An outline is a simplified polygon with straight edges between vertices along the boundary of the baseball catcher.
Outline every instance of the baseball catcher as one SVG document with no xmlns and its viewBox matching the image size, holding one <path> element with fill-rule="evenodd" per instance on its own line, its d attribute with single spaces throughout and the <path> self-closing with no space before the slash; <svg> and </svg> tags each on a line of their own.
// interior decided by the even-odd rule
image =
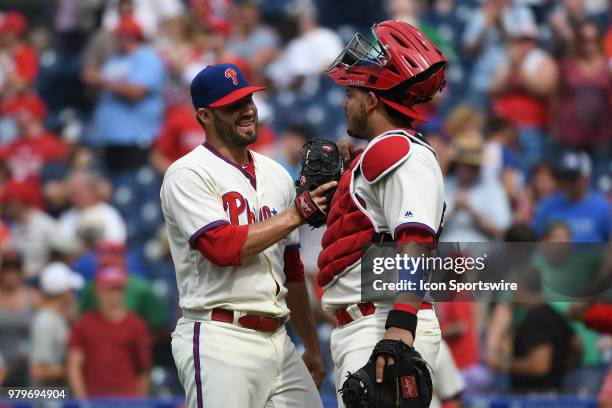
<svg viewBox="0 0 612 408">
<path fill-rule="evenodd" d="M 416 28 L 398 19 L 376 23 L 366 35 L 357 33 L 326 73 L 338 84 L 347 87 L 343 106 L 346 114 L 348 135 L 367 142 L 364 151 L 353 157 L 341 177 L 329 209 L 318 262 L 317 283 L 324 289 L 323 308 L 333 314 L 338 323 L 331 336 L 331 352 L 336 370 L 336 386 L 342 392 L 338 397 L 339 408 L 427 407 L 431 401 L 432 388 L 428 367 L 434 367 L 441 340 L 440 329 L 430 293 L 418 290 L 394 291 L 369 290 L 369 270 L 362 270 L 362 258 L 366 249 L 384 242 L 408 257 L 431 256 L 442 228 L 444 208 L 444 186 L 442 173 L 435 150 L 415 129 L 414 121 L 426 119 L 416 106 L 432 99 L 445 85 L 446 58 L 426 36 Z M 426 280 L 431 272 L 423 265 L 409 272 L 416 282 Z M 408 272 L 398 267 L 398 275 Z"/>
</svg>

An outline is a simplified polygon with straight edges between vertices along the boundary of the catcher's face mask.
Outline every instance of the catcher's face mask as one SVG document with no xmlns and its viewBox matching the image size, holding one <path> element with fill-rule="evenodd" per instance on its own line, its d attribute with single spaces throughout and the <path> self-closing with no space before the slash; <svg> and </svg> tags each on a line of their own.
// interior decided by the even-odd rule
<svg viewBox="0 0 612 408">
<path fill-rule="evenodd" d="M 356 66 L 365 66 L 374 65 L 384 69 L 391 57 L 387 50 L 387 46 L 382 45 L 373 27 L 368 37 L 360 33 L 356 33 L 343 51 L 330 66 L 327 70 L 328 72 L 338 68 L 350 69 Z"/>
<path fill-rule="evenodd" d="M 430 40 L 419 30 L 405 22 L 397 20 L 387 20 L 373 26 L 368 37 L 358 32 L 326 72 L 338 85 L 360 87 L 375 91 L 383 102 L 395 110 L 410 118 L 425 121 L 425 116 L 414 109 L 414 105 L 428 101 L 443 88 L 446 59 Z"/>
</svg>

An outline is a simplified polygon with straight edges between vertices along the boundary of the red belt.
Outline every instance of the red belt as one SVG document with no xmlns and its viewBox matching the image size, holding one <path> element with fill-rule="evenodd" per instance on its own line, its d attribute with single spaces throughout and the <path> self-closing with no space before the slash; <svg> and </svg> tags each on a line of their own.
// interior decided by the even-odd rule
<svg viewBox="0 0 612 408">
<path fill-rule="evenodd" d="M 256 315 L 250 315 L 246 314 L 238 319 L 238 323 L 243 327 L 254 330 L 270 333 L 274 332 L 284 325 L 286 318 L 275 318 Z M 228 323 L 234 323 L 234 311 L 216 308 L 212 310 L 211 317 L 212 320 Z"/>
<path fill-rule="evenodd" d="M 336 319 L 339 325 L 345 325 L 355 320 L 349 313 L 346 307 L 333 312 L 332 314 Z M 364 317 L 375 313 L 376 309 L 375 305 L 371 302 L 364 303 L 360 303 L 356 305 Z M 433 305 L 424 301 L 421 305 L 420 310 L 429 309 L 433 309 Z"/>
</svg>

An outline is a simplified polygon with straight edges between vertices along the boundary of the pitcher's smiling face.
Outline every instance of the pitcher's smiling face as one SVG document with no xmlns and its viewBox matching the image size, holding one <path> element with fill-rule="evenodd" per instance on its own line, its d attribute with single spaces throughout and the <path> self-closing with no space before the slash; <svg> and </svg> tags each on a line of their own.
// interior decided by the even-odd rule
<svg viewBox="0 0 612 408">
<path fill-rule="evenodd" d="M 225 106 L 211 109 L 213 125 L 217 134 L 227 144 L 234 146 L 245 147 L 255 142 L 257 138 L 257 126 L 258 122 L 257 109 L 250 94 L 232 104 Z"/>
</svg>

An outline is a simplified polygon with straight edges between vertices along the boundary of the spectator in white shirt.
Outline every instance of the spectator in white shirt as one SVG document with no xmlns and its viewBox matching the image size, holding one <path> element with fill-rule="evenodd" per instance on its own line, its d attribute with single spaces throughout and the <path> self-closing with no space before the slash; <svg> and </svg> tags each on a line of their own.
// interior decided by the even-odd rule
<svg viewBox="0 0 612 408">
<path fill-rule="evenodd" d="M 64 263 L 54 262 L 49 265 L 41 272 L 40 281 L 40 286 L 43 296 L 43 302 L 41 307 L 34 317 L 31 327 L 31 342 L 32 349 L 30 359 L 30 369 L 31 377 L 35 384 L 47 386 L 66 386 L 66 361 L 67 343 L 69 332 L 69 321 L 76 317 L 77 305 L 73 290 L 80 290 L 84 285 L 84 278 L 68 268 Z"/>
<path fill-rule="evenodd" d="M 70 237 L 79 237 L 79 230 L 83 231 L 83 227 L 90 228 L 93 223 L 100 228 L 101 234 L 100 238 L 104 240 L 119 243 L 125 243 L 127 236 L 127 229 L 124 221 L 118 211 L 114 207 L 100 200 L 98 185 L 100 181 L 96 175 L 86 172 L 78 172 L 69 176 L 67 184 L 68 188 L 69 196 L 72 207 L 61 215 L 59 222 L 61 230 Z"/>
<path fill-rule="evenodd" d="M 157 34 L 160 24 L 169 19 L 174 18 L 180 15 L 184 12 L 184 6 L 181 0 L 119 0 L 117 1 L 108 1 L 102 17 L 102 23 L 105 29 L 112 31 L 116 28 L 121 18 L 120 13 L 120 8 L 131 7 L 135 18 L 142 27 L 147 37 L 151 37 Z"/>
<path fill-rule="evenodd" d="M 7 218 L 13 222 L 11 230 L 13 245 L 22 256 L 24 263 L 25 278 L 32 278 L 38 275 L 41 270 L 50 260 L 54 250 L 63 253 L 73 253 L 79 250 L 78 241 L 69 237 L 61 231 L 56 221 L 46 213 L 35 207 L 36 199 L 27 189 L 20 188 L 16 185 L 8 184 L 5 193 L 5 213 Z"/>
<path fill-rule="evenodd" d="M 441 241 L 452 242 L 484 242 L 500 239 L 504 231 L 511 224 L 511 211 L 509 202 L 503 187 L 498 179 L 482 177 L 481 167 L 483 162 L 483 140 L 478 134 L 472 134 L 457 138 L 453 142 L 453 163 L 445 184 L 446 218 Z"/>
<path fill-rule="evenodd" d="M 247 62 L 250 69 L 250 74 L 254 75 L 261 70 L 275 58 L 277 57 L 280 44 L 280 40 L 275 31 L 261 23 L 260 15 L 260 11 L 256 1 L 252 0 L 245 0 L 241 2 L 235 15 L 233 35 L 228 39 L 227 48 L 232 54 L 236 55 Z"/>
<path fill-rule="evenodd" d="M 308 85 L 309 80 L 314 79 L 328 68 L 341 51 L 343 46 L 342 41 L 338 34 L 332 30 L 318 25 L 317 10 L 313 4 L 303 4 L 295 10 L 299 31 L 299 35 L 289 42 L 278 59 L 270 65 L 267 71 L 267 75 L 278 88 L 297 88 L 302 85 Z"/>
</svg>

